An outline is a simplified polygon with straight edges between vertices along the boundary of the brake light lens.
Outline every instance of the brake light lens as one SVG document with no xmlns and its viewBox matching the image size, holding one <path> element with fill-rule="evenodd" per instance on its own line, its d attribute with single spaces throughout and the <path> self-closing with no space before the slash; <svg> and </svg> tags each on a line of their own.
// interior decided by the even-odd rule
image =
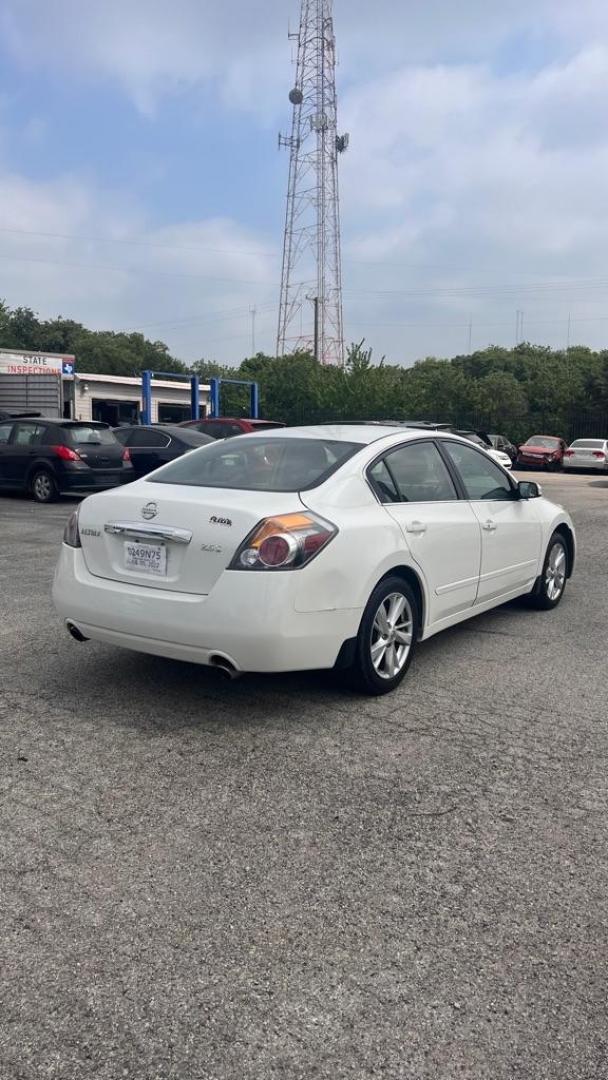
<svg viewBox="0 0 608 1080">
<path fill-rule="evenodd" d="M 336 526 L 315 514 L 309 513 L 294 513 L 264 519 L 252 531 L 237 551 L 229 567 L 233 570 L 253 570 L 258 571 L 299 569 L 308 564 L 323 548 L 327 546 L 338 532 Z"/>
<path fill-rule="evenodd" d="M 76 509 L 70 516 L 65 527 L 63 538 L 63 542 L 67 545 L 73 548 L 80 548 L 81 544 L 79 532 L 79 509 Z"/>
<path fill-rule="evenodd" d="M 606 454 L 602 451 L 593 451 L 593 456 L 598 459 L 602 459 L 605 460 Z"/>
<path fill-rule="evenodd" d="M 65 461 L 80 461 L 81 459 L 78 453 L 66 445 L 59 445 L 51 447 L 56 456 Z"/>
<path fill-rule="evenodd" d="M 566 457 L 570 457 L 574 456 L 575 452 L 575 451 L 571 449 L 567 449 L 564 453 L 565 458 Z"/>
<path fill-rule="evenodd" d="M 122 457 L 123 462 L 131 463 L 131 456 L 129 448 L 125 448 L 123 452 Z"/>
</svg>

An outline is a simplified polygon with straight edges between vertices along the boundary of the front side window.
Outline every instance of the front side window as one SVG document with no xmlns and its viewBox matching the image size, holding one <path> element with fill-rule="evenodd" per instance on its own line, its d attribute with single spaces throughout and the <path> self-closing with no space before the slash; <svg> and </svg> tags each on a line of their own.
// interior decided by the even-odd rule
<svg viewBox="0 0 608 1080">
<path fill-rule="evenodd" d="M 445 441 L 443 445 L 460 474 L 469 500 L 505 500 L 513 498 L 513 488 L 507 476 L 492 460 L 485 452 L 476 450 L 472 447 L 457 442 Z"/>
<path fill-rule="evenodd" d="M 386 454 L 381 463 L 376 463 L 369 475 L 375 490 L 383 502 L 429 502 L 454 500 L 458 497 L 447 468 L 435 444 L 429 441 L 409 444 Z M 396 492 L 397 498 L 393 496 L 392 492 Z"/>
<path fill-rule="evenodd" d="M 176 460 L 155 474 L 154 483 L 189 485 L 203 487 L 280 492 L 296 492 L 316 487 L 329 477 L 334 471 L 361 448 L 360 444 L 335 440 L 295 438 L 267 438 L 249 435 L 245 438 L 211 443 Z"/>
</svg>

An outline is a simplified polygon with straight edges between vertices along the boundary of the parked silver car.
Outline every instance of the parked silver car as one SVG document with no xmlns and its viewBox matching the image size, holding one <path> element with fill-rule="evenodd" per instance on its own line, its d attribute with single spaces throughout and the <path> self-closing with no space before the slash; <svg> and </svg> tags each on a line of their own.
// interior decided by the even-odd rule
<svg viewBox="0 0 608 1080">
<path fill-rule="evenodd" d="M 608 472 L 608 439 L 596 439 L 591 438 L 575 440 L 564 453 L 563 464 L 564 469 L 590 469 Z"/>
</svg>

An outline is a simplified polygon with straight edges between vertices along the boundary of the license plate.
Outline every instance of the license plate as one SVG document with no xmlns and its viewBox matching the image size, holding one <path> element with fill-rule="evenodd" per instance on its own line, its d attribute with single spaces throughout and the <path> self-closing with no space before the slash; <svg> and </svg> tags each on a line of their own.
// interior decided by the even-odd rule
<svg viewBox="0 0 608 1080">
<path fill-rule="evenodd" d="M 126 541 L 124 546 L 125 554 L 125 568 L 131 570 L 164 578 L 167 574 L 167 548 L 162 544 L 132 541 Z"/>
</svg>

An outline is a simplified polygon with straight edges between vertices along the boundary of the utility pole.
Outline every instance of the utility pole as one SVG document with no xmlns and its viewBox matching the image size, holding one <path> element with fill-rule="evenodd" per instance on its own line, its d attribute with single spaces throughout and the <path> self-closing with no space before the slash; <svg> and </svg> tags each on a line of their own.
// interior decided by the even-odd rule
<svg viewBox="0 0 608 1080">
<path fill-rule="evenodd" d="M 469 321 L 468 328 L 468 354 L 470 355 L 472 351 L 472 342 L 473 320 L 471 314 Z"/>
<path fill-rule="evenodd" d="M 291 135 L 279 137 L 279 145 L 290 149 L 290 161 L 283 250 L 282 274 L 277 342 L 277 356 L 291 351 L 315 349 L 317 359 L 324 364 L 344 364 L 344 351 L 338 175 L 338 157 L 348 148 L 349 136 L 337 134 L 336 55 L 332 12 L 333 0 L 302 0 L 299 31 L 288 36 L 297 42 L 296 80 L 288 98 L 293 106 Z M 309 317 L 303 322 L 302 314 L 306 299 L 311 293 L 316 297 L 315 322 L 311 328 Z"/>
</svg>

